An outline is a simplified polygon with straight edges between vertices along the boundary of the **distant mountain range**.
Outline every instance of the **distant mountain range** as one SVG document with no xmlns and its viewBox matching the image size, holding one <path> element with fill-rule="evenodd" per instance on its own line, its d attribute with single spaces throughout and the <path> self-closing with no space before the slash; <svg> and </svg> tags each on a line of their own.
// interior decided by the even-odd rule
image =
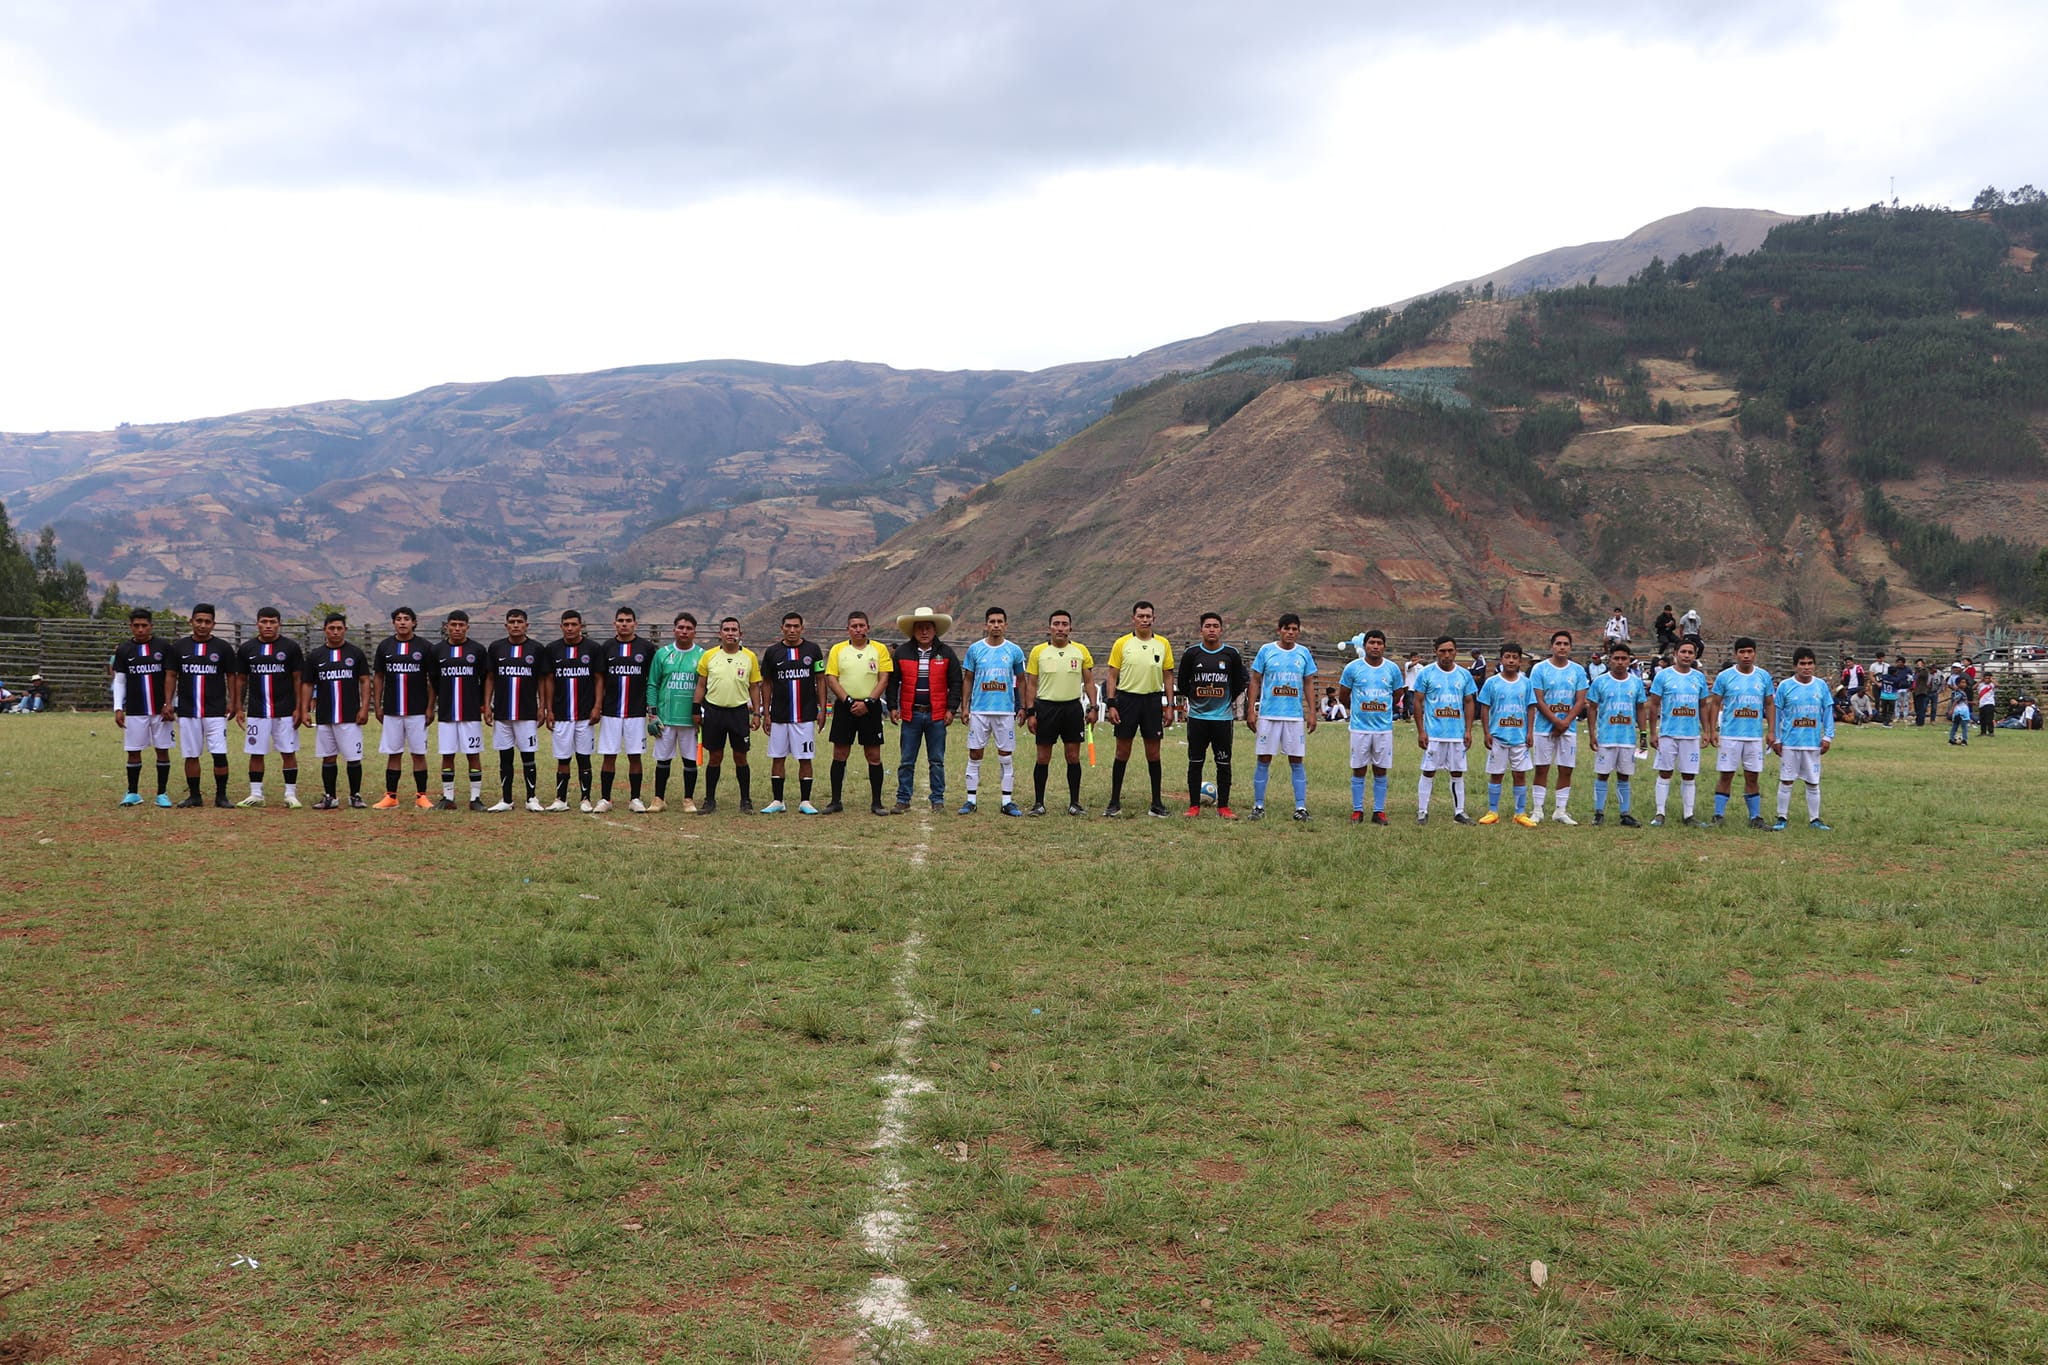
<svg viewBox="0 0 2048 1365">
<path fill-rule="evenodd" d="M 404 600 L 427 612 L 511 603 L 548 606 L 612 595 L 741 612 L 799 588 L 1090 426 L 1118 393 L 1175 371 L 1197 372 L 1229 352 L 1344 326 L 1345 319 L 1246 323 L 1128 357 L 1031 371 L 903 371 L 859 361 L 795 367 L 744 361 L 705 361 L 451 385 L 381 402 L 335 401 L 101 433 L 0 434 L 0 495 L 17 527 L 55 524 L 64 553 L 84 561 L 96 585 L 118 580 L 129 599 L 174 604 L 204 593 L 240 617 L 271 601 L 302 611 L 321 600 L 378 611 Z M 1597 274 L 1610 279 L 1717 240 L 1733 252 L 1752 248 L 1783 214 L 1704 208 L 1662 220 L 1615 242 L 1559 249 L 1477 279 L 1504 296 Z"/>
</svg>

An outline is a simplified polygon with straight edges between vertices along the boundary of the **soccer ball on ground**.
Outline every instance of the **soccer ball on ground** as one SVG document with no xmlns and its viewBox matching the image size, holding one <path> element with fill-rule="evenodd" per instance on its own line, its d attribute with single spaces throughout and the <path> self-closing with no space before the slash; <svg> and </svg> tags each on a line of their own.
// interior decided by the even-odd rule
<svg viewBox="0 0 2048 1365">
<path fill-rule="evenodd" d="M 1201 784 L 1199 796 L 1200 804 L 1207 806 L 1212 806 L 1216 804 L 1218 792 L 1214 783 L 1205 781 Z"/>
</svg>

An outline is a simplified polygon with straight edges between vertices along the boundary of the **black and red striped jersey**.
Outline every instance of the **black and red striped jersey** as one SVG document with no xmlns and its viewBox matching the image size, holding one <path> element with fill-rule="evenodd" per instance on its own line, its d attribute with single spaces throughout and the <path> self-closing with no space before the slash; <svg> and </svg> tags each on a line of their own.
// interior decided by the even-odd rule
<svg viewBox="0 0 2048 1365">
<path fill-rule="evenodd" d="M 554 680 L 552 715 L 560 722 L 587 718 L 591 710 L 596 684 L 597 653 L 591 642 L 586 639 L 574 645 L 560 639 L 548 647 L 548 670 Z"/>
<path fill-rule="evenodd" d="M 388 716 L 427 715 L 431 690 L 431 659 L 428 643 L 417 637 L 405 642 L 392 635 L 379 643 L 372 660 L 372 667 L 380 682 L 382 712 Z"/>
<path fill-rule="evenodd" d="M 219 718 L 228 715 L 228 677 L 238 670 L 238 661 L 232 645 L 213 637 L 204 641 L 188 636 L 174 643 L 168 651 L 176 688 L 176 714 L 183 718 Z"/>
<path fill-rule="evenodd" d="M 769 692 L 772 722 L 784 724 L 816 721 L 818 714 L 818 678 L 825 666 L 825 656 L 819 645 L 807 639 L 792 647 L 779 641 L 761 653 L 761 664 Z"/>
<path fill-rule="evenodd" d="M 540 689 L 545 685 L 548 674 L 548 652 L 546 647 L 530 639 L 516 644 L 508 638 L 493 643 L 487 651 L 493 689 L 493 719 L 505 721 L 536 721 L 539 715 Z"/>
<path fill-rule="evenodd" d="M 484 678 L 489 665 L 485 652 L 476 643 L 466 642 L 461 645 L 443 642 L 433 647 L 432 663 L 437 692 L 437 709 L 440 720 L 447 722 L 481 721 Z"/>
<path fill-rule="evenodd" d="M 643 714 L 646 708 L 646 682 L 655 647 L 636 636 L 628 641 L 609 640 L 603 647 L 603 662 L 600 683 L 603 690 L 602 715 L 614 717 L 625 717 Z"/>
<path fill-rule="evenodd" d="M 315 724 L 355 724 L 363 703 L 362 684 L 371 672 L 370 660 L 361 648 L 351 642 L 337 647 L 321 646 L 308 653 L 301 676 L 312 688 L 311 721 Z"/>
<path fill-rule="evenodd" d="M 245 689 L 245 713 L 250 720 L 288 718 L 295 714 L 300 672 L 305 654 L 297 641 L 281 638 L 270 642 L 254 639 L 244 642 L 238 650 L 239 669 L 247 678 Z"/>
<path fill-rule="evenodd" d="M 126 677 L 124 710 L 128 713 L 140 716 L 158 714 L 163 708 L 169 682 L 165 675 L 169 665 L 168 649 L 162 643 L 153 639 L 146 642 L 126 641 L 114 651 L 110 664 L 113 673 Z"/>
</svg>

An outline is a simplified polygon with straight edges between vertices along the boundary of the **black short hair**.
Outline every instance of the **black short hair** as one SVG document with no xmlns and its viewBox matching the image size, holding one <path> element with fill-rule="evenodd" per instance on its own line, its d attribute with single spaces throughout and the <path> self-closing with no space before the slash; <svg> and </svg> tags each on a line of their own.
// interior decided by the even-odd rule
<svg viewBox="0 0 2048 1365">
<path fill-rule="evenodd" d="M 153 614 L 149 608 L 135 607 L 130 612 L 128 618 L 131 623 L 137 620 L 153 620 Z"/>
<path fill-rule="evenodd" d="M 1384 646 L 1387 638 L 1384 632 L 1378 628 L 1374 628 L 1366 631 L 1362 638 L 1365 641 L 1370 641 L 1374 639 L 1379 639 Z"/>
<path fill-rule="evenodd" d="M 1550 637 L 1550 643 L 1554 644 L 1559 638 L 1563 638 L 1569 643 L 1575 643 L 1575 638 L 1569 629 L 1557 629 Z"/>
<path fill-rule="evenodd" d="M 418 618 L 417 612 L 409 606 L 401 605 L 393 610 L 390 615 L 393 621 L 402 616 L 408 617 L 417 622 Z"/>
<path fill-rule="evenodd" d="M 1133 604 L 1132 610 L 1133 614 L 1140 609 L 1157 611 L 1153 603 L 1147 600 L 1141 599 Z"/>
<path fill-rule="evenodd" d="M 1817 662 L 1817 655 L 1811 647 L 1801 646 L 1795 649 L 1792 658 L 1795 666 L 1802 660 Z"/>
<path fill-rule="evenodd" d="M 1624 642 L 1616 641 L 1609 648 L 1607 653 L 1610 658 L 1616 653 L 1620 653 L 1633 657 L 1633 650 Z"/>
<path fill-rule="evenodd" d="M 805 622 L 801 614 L 794 611 L 784 613 L 781 619 L 781 624 L 787 624 L 792 621 L 794 621 L 801 626 Z"/>
<path fill-rule="evenodd" d="M 1003 608 L 999 606 L 991 606 L 986 609 L 984 615 L 984 621 L 997 616 L 1002 616 L 1007 622 L 1007 611 Z"/>
<path fill-rule="evenodd" d="M 528 619 L 527 611 L 515 607 L 507 610 L 504 614 L 504 619 L 509 622 L 510 620 L 515 618 L 523 620 Z"/>
<path fill-rule="evenodd" d="M 563 622 L 574 620 L 580 623 L 583 619 L 579 610 L 571 608 L 572 609 L 565 609 L 561 614 L 559 619 Z"/>
<path fill-rule="evenodd" d="M 722 631 L 723 624 L 730 623 L 737 625 L 741 624 L 738 617 L 729 615 L 722 618 L 719 624 Z"/>
<path fill-rule="evenodd" d="M 871 619 L 865 611 L 856 609 L 849 612 L 846 619 L 849 624 L 856 620 L 867 622 Z"/>
<path fill-rule="evenodd" d="M 1680 641 L 1673 651 L 1674 656 L 1677 649 L 1689 647 L 1694 648 L 1697 657 L 1701 651 L 1700 646 L 1692 640 L 1688 638 Z"/>
<path fill-rule="evenodd" d="M 632 607 L 622 605 L 615 610 L 615 620 L 621 616 L 627 617 L 637 621 L 637 614 Z"/>
<path fill-rule="evenodd" d="M 458 609 L 448 613 L 446 620 L 450 624 L 459 622 L 465 624 L 469 623 L 470 617 L 465 610 Z"/>
<path fill-rule="evenodd" d="M 347 618 L 344 613 L 337 611 L 331 611 L 324 616 L 323 627 L 328 624 L 338 623 L 347 624 Z"/>
<path fill-rule="evenodd" d="M 1457 642 L 1454 637 L 1447 635 L 1441 635 L 1434 640 L 1433 648 L 1439 648 L 1443 645 L 1448 643 L 1455 647 Z"/>
<path fill-rule="evenodd" d="M 697 618 L 690 612 L 686 610 L 677 613 L 672 624 L 686 621 L 694 627 L 698 624 Z"/>
<path fill-rule="evenodd" d="M 1754 637 L 1742 636 L 1735 638 L 1731 649 L 1738 651 L 1746 648 L 1754 650 L 1758 647 Z"/>
<path fill-rule="evenodd" d="M 1512 653 L 1519 657 L 1523 655 L 1523 650 L 1517 642 L 1503 642 L 1499 649 L 1498 653 L 1503 656 Z"/>
<path fill-rule="evenodd" d="M 1071 612 L 1064 609 L 1056 609 L 1049 613 L 1047 620 L 1049 626 L 1053 619 L 1062 616 L 1067 617 L 1070 623 L 1073 618 Z"/>
<path fill-rule="evenodd" d="M 1223 619 L 1218 612 L 1211 611 L 1204 611 L 1199 618 L 1199 623 L 1204 624 L 1212 620 L 1216 621 L 1220 626 L 1224 624 Z"/>
<path fill-rule="evenodd" d="M 258 620 L 269 619 L 276 619 L 281 621 L 281 612 L 276 606 L 267 606 L 260 609 L 256 614 Z"/>
<path fill-rule="evenodd" d="M 214 604 L 207 602 L 195 603 L 190 615 L 194 617 L 203 614 L 210 616 L 217 616 L 217 610 Z"/>
<path fill-rule="evenodd" d="M 1299 628 L 1301 622 L 1297 613 L 1287 612 L 1280 616 L 1277 623 L 1276 629 L 1283 629 L 1291 625 Z"/>
</svg>

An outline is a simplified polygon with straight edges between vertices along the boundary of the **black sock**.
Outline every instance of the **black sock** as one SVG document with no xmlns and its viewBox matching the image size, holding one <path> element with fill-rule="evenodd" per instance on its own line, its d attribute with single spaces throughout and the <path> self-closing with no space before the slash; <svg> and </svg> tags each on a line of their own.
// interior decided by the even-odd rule
<svg viewBox="0 0 2048 1365">
<path fill-rule="evenodd" d="M 715 801 L 716 790 L 722 771 L 722 765 L 709 765 L 704 777 L 706 802 Z"/>
<path fill-rule="evenodd" d="M 696 761 L 689 759 L 682 760 L 684 784 L 684 796 L 686 800 L 693 799 L 698 781 L 699 771 L 699 765 Z"/>
<path fill-rule="evenodd" d="M 1189 806 L 1199 806 L 1201 802 L 1200 788 L 1202 765 L 1196 762 L 1191 762 L 1188 767 L 1188 778 L 1187 782 L 1188 802 Z"/>
<path fill-rule="evenodd" d="M 831 801 L 836 804 L 842 802 L 844 781 L 848 764 L 846 760 L 833 760 L 830 765 L 830 781 Z"/>
<path fill-rule="evenodd" d="M 225 799 L 228 791 L 229 777 L 229 771 L 224 765 L 213 769 L 213 776 L 217 799 Z"/>
<path fill-rule="evenodd" d="M 786 777 L 782 776 L 771 775 L 771 792 L 773 802 L 780 802 L 784 800 Z"/>
<path fill-rule="evenodd" d="M 1230 801 L 1231 773 L 1227 759 L 1220 755 L 1217 762 L 1217 773 L 1216 784 L 1218 791 L 1218 807 L 1227 807 Z"/>
<path fill-rule="evenodd" d="M 1156 806 L 1162 804 L 1162 785 L 1163 777 L 1161 760 L 1148 760 L 1148 771 L 1151 784 L 1152 804 Z"/>
<path fill-rule="evenodd" d="M 347 762 L 347 773 L 351 796 L 360 796 L 363 783 L 363 764 L 360 760 Z"/>
<path fill-rule="evenodd" d="M 807 777 L 799 777 L 800 801 L 810 802 L 813 793 L 814 779 Z"/>
<path fill-rule="evenodd" d="M 655 767 L 655 796 L 657 800 L 664 800 L 672 766 L 672 762 L 668 760 L 657 760 Z"/>
<path fill-rule="evenodd" d="M 264 774 L 261 768 L 257 764 L 251 763 L 249 771 L 249 781 L 252 786 L 264 780 Z"/>
<path fill-rule="evenodd" d="M 441 770 L 441 781 L 445 789 L 454 786 L 456 770 L 451 756 L 444 764 Z"/>
<path fill-rule="evenodd" d="M 741 802 L 746 805 L 751 803 L 750 784 L 751 771 L 749 767 L 739 766 L 736 770 L 736 778 Z"/>
<path fill-rule="evenodd" d="M 1128 760 L 1120 758 L 1113 761 L 1110 801 L 1112 805 L 1120 804 L 1121 793 Z"/>
<path fill-rule="evenodd" d="M 298 778 L 298 770 L 296 766 L 285 766 L 282 771 L 283 781 L 288 789 L 296 786 Z"/>
<path fill-rule="evenodd" d="M 537 759 L 531 755 L 522 755 L 523 776 L 527 795 L 530 800 L 537 795 Z"/>
<path fill-rule="evenodd" d="M 1033 769 L 1034 795 L 1034 804 L 1043 805 L 1049 776 L 1049 762 L 1038 762 Z"/>
<path fill-rule="evenodd" d="M 616 776 L 615 770 L 601 770 L 599 775 L 600 793 L 602 799 L 610 801 Z"/>
<path fill-rule="evenodd" d="M 428 784 L 428 769 L 422 764 L 413 768 L 413 776 L 417 792 L 423 795 L 426 791 Z"/>
<path fill-rule="evenodd" d="M 871 791 L 871 803 L 876 804 L 881 804 L 884 775 L 884 770 L 882 765 L 878 763 L 872 763 L 867 766 Z"/>
<path fill-rule="evenodd" d="M 589 756 L 578 754 L 576 758 L 579 791 L 584 799 L 588 799 L 591 791 L 592 779 L 592 768 Z"/>
<path fill-rule="evenodd" d="M 569 786 L 569 767 L 566 761 L 558 764 L 556 776 L 556 800 L 565 802 Z"/>
<path fill-rule="evenodd" d="M 641 770 L 629 770 L 628 778 L 630 799 L 639 800 L 642 794 L 643 774 Z"/>
<path fill-rule="evenodd" d="M 200 778 L 195 775 L 187 778 L 190 798 L 197 802 L 201 796 L 201 787 Z"/>
<path fill-rule="evenodd" d="M 1070 804 L 1079 805 L 1082 780 L 1082 768 L 1080 762 L 1068 762 L 1067 767 L 1067 774 Z"/>
<path fill-rule="evenodd" d="M 158 795 L 167 794 L 171 770 L 171 763 L 167 760 L 163 760 L 156 763 L 157 786 Z"/>
<path fill-rule="evenodd" d="M 126 765 L 127 790 L 129 794 L 138 794 L 139 783 L 143 765 L 139 757 L 129 761 Z"/>
<path fill-rule="evenodd" d="M 333 758 L 322 759 L 322 781 L 325 794 L 328 798 L 333 798 L 336 794 L 338 775 L 338 761 Z"/>
<path fill-rule="evenodd" d="M 385 775 L 385 788 L 388 795 L 396 795 L 400 779 L 400 771 L 395 768 L 387 768 Z"/>
<path fill-rule="evenodd" d="M 514 792 L 514 752 L 508 748 L 498 754 L 499 759 L 501 798 L 507 805 L 512 803 Z"/>
</svg>

